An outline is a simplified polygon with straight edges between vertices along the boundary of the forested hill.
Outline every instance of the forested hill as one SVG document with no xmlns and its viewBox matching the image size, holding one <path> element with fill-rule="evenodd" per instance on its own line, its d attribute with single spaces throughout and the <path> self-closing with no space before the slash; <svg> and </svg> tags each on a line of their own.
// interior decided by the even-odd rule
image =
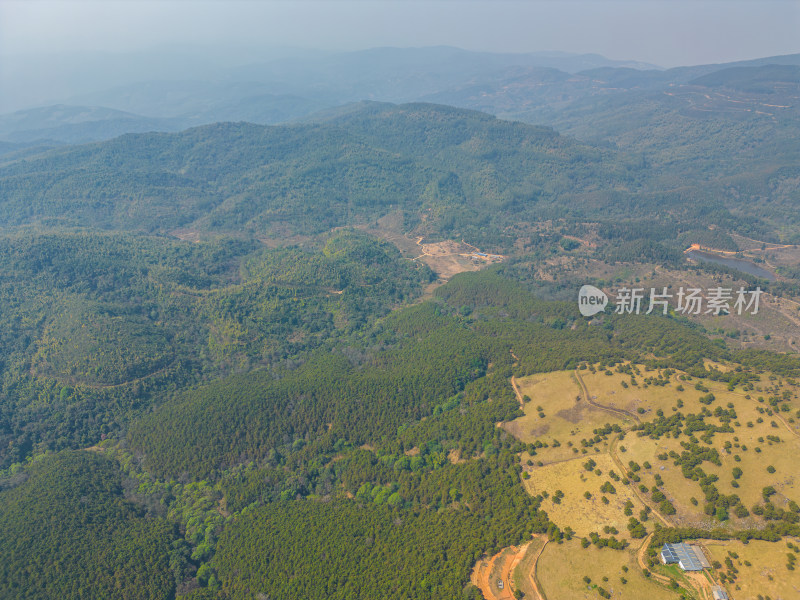
<svg viewBox="0 0 800 600">
<path fill-rule="evenodd" d="M 654 189 L 677 189 L 703 182 L 719 181 L 727 190 L 707 189 L 695 196 L 704 200 L 708 197 L 749 212 L 748 204 L 759 207 L 750 214 L 766 217 L 776 224 L 794 220 L 794 207 L 786 206 L 777 189 L 794 190 L 793 177 L 778 170 L 795 166 L 800 158 L 800 113 L 796 102 L 800 81 L 797 55 L 738 64 L 682 67 L 665 71 L 601 68 L 581 73 L 562 82 L 552 83 L 552 74 L 535 71 L 517 73 L 490 83 L 481 82 L 429 96 L 430 101 L 477 109 L 509 119 L 550 125 L 563 134 L 635 155 L 647 165 L 646 175 Z M 770 198 L 769 204 L 761 204 L 763 198 Z"/>
<path fill-rule="evenodd" d="M 404 209 L 413 220 L 424 210 L 432 214 L 440 229 L 462 211 L 469 212 L 476 223 L 485 220 L 488 214 L 516 203 L 524 210 L 541 198 L 553 202 L 593 196 L 609 189 L 635 185 L 636 169 L 623 164 L 613 155 L 560 136 L 549 129 L 499 120 L 481 113 L 433 105 L 368 105 L 359 111 L 323 124 L 277 127 L 227 123 L 195 128 L 180 133 L 127 135 L 107 142 L 62 149 L 9 164 L 0 169 L 1 226 L 38 222 L 130 229 L 161 230 L 176 227 L 260 232 L 285 226 L 297 233 L 314 233 L 338 226 L 371 221 L 393 210 Z"/>
<path fill-rule="evenodd" d="M 559 134 L 549 128 L 502 120 L 483 113 L 439 105 L 364 103 L 326 114 L 310 124 L 271 127 L 242 123 L 219 123 L 175 133 L 128 134 L 109 141 L 22 155 L 0 165 L 0 226 L 31 224 L 165 232 L 180 228 L 199 231 L 234 232 L 283 239 L 292 235 L 312 235 L 345 225 L 369 225 L 388 213 L 403 213 L 405 232 L 445 239 L 467 239 L 490 250 L 506 250 L 536 222 L 562 217 L 576 222 L 651 223 L 655 218 L 664 226 L 659 230 L 672 239 L 679 231 L 717 224 L 760 239 L 770 238 L 771 220 L 784 226 L 797 218 L 786 189 L 794 174 L 777 153 L 755 173 L 738 171 L 735 177 L 705 169 L 686 170 L 686 161 L 716 161 L 706 143 L 688 145 L 677 163 L 672 151 L 652 156 L 593 146 Z M 740 144 L 755 131 L 752 126 L 729 132 L 730 144 Z"/>
<path fill-rule="evenodd" d="M 349 311 L 309 297 L 279 302 L 297 322 L 277 336 L 255 330 L 259 323 L 276 325 L 286 319 L 259 310 L 272 302 L 257 290 L 289 280 L 328 283 L 335 275 L 360 283 L 371 275 L 357 266 L 367 261 L 387 272 L 404 272 L 389 252 L 355 233 L 330 239 L 319 258 L 281 249 L 250 258 L 246 271 L 261 278 L 254 287 L 243 284 L 219 297 L 182 285 L 181 296 L 205 297 L 229 324 L 225 329 L 251 335 L 255 352 L 266 353 L 282 338 L 321 333 L 327 342 L 265 368 L 239 363 L 235 372 L 217 377 L 189 355 L 185 363 L 208 377 L 170 393 L 153 380 L 160 405 L 122 415 L 127 395 L 119 388 L 103 388 L 104 397 L 74 388 L 56 395 L 56 381 L 19 382 L 6 397 L 28 389 L 31 402 L 6 418 L 21 434 L 9 446 L 22 446 L 33 422 L 46 411 L 75 428 L 81 416 L 95 428 L 63 442 L 72 451 L 39 453 L 0 475 L 0 598 L 87 598 L 99 597 L 232 600 L 389 598 L 422 600 L 483 597 L 469 579 L 477 561 L 543 533 L 556 545 L 576 535 L 570 526 L 559 527 L 550 517 L 556 510 L 547 490 L 530 495 L 521 484 L 549 442 L 523 442 L 498 425 L 523 415 L 511 378 L 599 364 L 599 374 L 635 362 L 646 366 L 642 388 L 682 370 L 700 386 L 716 379 L 745 390 L 763 368 L 794 379 L 800 371 L 797 359 L 768 353 L 732 352 L 673 315 L 604 315 L 593 323 L 580 317 L 573 303 L 539 301 L 519 279 L 528 266 L 504 265 L 454 277 L 427 301 L 386 314 L 374 309 L 366 324 L 325 329 L 324 311 L 335 310 L 334 325 Z M 172 255 L 173 270 L 225 253 L 227 248 L 198 245 L 191 255 L 139 243 L 137 264 Z M 190 320 L 220 323 L 220 319 L 179 305 L 174 292 L 163 320 L 183 329 Z M 385 297 L 391 291 L 379 283 L 357 296 Z M 57 279 L 67 266 L 57 262 L 38 277 Z M 727 372 L 706 369 L 708 359 L 738 365 Z M 144 296 L 148 285 L 133 278 L 126 290 Z M 60 442 L 41 435 L 34 447 L 45 450 Z M 102 249 L 101 240 L 81 239 L 83 247 Z M 100 441 L 113 421 L 125 424 Z M 231 340 L 243 355 L 250 342 Z M 101 348 L 92 354 L 102 359 L 111 353 Z M 407 269 L 408 288 L 418 279 Z"/>
</svg>

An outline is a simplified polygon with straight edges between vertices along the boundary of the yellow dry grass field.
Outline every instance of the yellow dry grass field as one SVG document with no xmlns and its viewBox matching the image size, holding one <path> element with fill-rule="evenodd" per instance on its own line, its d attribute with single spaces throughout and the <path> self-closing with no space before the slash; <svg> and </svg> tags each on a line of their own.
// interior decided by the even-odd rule
<svg viewBox="0 0 800 600">
<path fill-rule="evenodd" d="M 681 441 L 712 447 L 719 453 L 721 467 L 706 461 L 700 465 L 705 473 L 719 476 L 715 484 L 722 494 L 738 494 L 747 509 L 763 502 L 762 489 L 771 485 L 776 491 L 770 501 L 779 508 L 790 510 L 789 500 L 800 502 L 800 472 L 795 468 L 796 456 L 800 456 L 800 404 L 797 384 L 767 373 L 748 387 L 729 389 L 726 383 L 692 378 L 681 372 L 648 371 L 641 365 L 622 365 L 629 373 L 595 367 L 576 372 L 566 371 L 536 375 L 516 380 L 521 394 L 530 396 L 522 417 L 502 426 L 527 443 L 542 441 L 550 447 L 538 449 L 534 457 L 522 452 L 523 485 L 532 496 L 548 492 L 542 507 L 560 528 L 570 527 L 579 538 L 594 532 L 607 537 L 604 527 L 613 526 L 619 539 L 630 539 L 624 509 L 626 500 L 633 502 L 633 516 L 640 517 L 643 497 L 653 508 L 652 493 L 657 487 L 677 509 L 677 514 L 666 517 L 671 524 L 740 529 L 765 526 L 763 520 L 753 515 L 740 519 L 731 512 L 729 521 L 722 522 L 704 513 L 705 498 L 698 482 L 684 477 L 682 470 L 667 453 L 684 451 Z M 633 548 L 624 551 L 581 549 L 578 539 L 564 544 L 548 544 L 538 561 L 539 582 L 548 597 L 595 598 L 598 592 L 582 581 L 584 574 L 613 593 L 612 597 L 678 597 L 674 592 L 642 576 L 640 570 L 630 568 L 651 590 L 635 589 L 633 574 L 625 585 L 612 570 L 620 570 Z M 657 440 L 628 431 L 636 421 L 649 422 L 678 413 L 697 415 L 710 410 L 704 419 L 707 424 L 722 425 L 723 421 L 712 413 L 717 410 L 736 411 L 730 422 L 733 432 L 715 432 L 708 442 L 701 439 L 704 431 L 696 431 L 692 437 L 684 431 L 677 439 L 665 430 Z M 748 557 L 750 568 L 742 562 L 738 584 L 746 594 L 762 588 L 774 590 L 773 598 L 799 597 L 796 576 L 767 588 L 761 584 L 777 579 L 775 568 L 791 571 L 785 567 L 787 549 L 768 544 L 772 558 L 759 562 Z M 592 431 L 607 424 L 617 425 L 626 432 L 622 440 L 615 441 L 616 433 L 598 442 Z M 622 478 L 628 476 L 629 460 L 637 465 L 628 487 L 609 474 L 613 471 Z M 736 365 L 709 362 L 706 366 L 726 373 Z M 770 400 L 780 396 L 788 411 L 771 406 Z M 600 487 L 610 481 L 617 493 L 602 493 Z M 691 585 L 681 573 L 673 574 L 685 588 Z M 652 515 L 645 525 L 650 532 L 657 517 Z M 583 466 L 590 458 L 596 463 L 590 472 Z M 557 490 L 563 493 L 559 503 L 552 499 Z M 733 469 L 743 470 L 735 480 Z M 610 564 L 606 557 L 617 556 Z"/>
<path fill-rule="evenodd" d="M 572 458 L 580 454 L 580 440 L 593 437 L 593 430 L 608 423 L 624 426 L 625 420 L 616 415 L 590 405 L 582 396 L 582 391 L 572 371 L 560 371 L 543 374 L 538 374 L 516 380 L 521 393 L 530 397 L 531 401 L 523 405 L 524 415 L 502 426 L 517 438 L 525 442 L 541 441 L 551 446 L 539 450 L 534 460 L 546 463 Z M 607 450 L 607 444 L 597 446 L 600 452 Z M 559 447 L 552 447 L 555 440 L 559 443 Z M 593 449 L 588 452 L 592 455 L 596 453 Z"/>
<path fill-rule="evenodd" d="M 638 416 L 643 419 L 651 419 L 656 410 L 670 406 L 675 403 L 676 393 L 673 385 L 659 386 L 645 384 L 645 378 L 660 377 L 662 372 L 657 370 L 648 370 L 640 365 L 630 365 L 634 370 L 633 376 L 622 373 L 617 373 L 615 369 L 605 370 L 597 370 L 593 373 L 589 370 L 581 370 L 580 373 L 593 401 L 604 406 L 625 410 Z M 646 413 L 639 415 L 638 408 L 643 408 Z M 624 387 L 623 382 L 629 386 Z"/>
<path fill-rule="evenodd" d="M 797 386 L 778 377 L 765 375 L 748 390 L 729 390 L 726 383 L 694 379 L 682 373 L 667 375 L 661 371 L 648 371 L 643 365 L 631 365 L 632 374 L 621 373 L 616 370 L 582 369 L 578 371 L 586 387 L 589 403 L 573 371 L 563 371 L 537 375 L 516 380 L 521 393 L 532 399 L 523 405 L 525 415 L 503 426 L 525 442 L 541 441 L 549 444 L 532 456 L 522 453 L 522 462 L 531 479 L 525 481 L 526 488 L 533 493 L 562 489 L 568 497 L 549 510 L 558 524 L 582 530 L 588 519 L 583 493 L 588 490 L 596 500 L 596 490 L 586 489 L 586 475 L 581 465 L 589 458 L 604 462 L 606 472 L 610 468 L 609 445 L 605 440 L 586 447 L 582 442 L 593 437 L 593 430 L 609 423 L 628 429 L 634 422 L 633 418 L 590 405 L 625 411 L 644 422 L 652 421 L 662 415 L 667 418 L 679 411 L 684 415 L 733 408 L 737 416 L 731 423 L 734 433 L 715 433 L 709 445 L 718 451 L 722 467 L 705 461 L 701 466 L 706 473 L 719 476 L 716 486 L 723 495 L 738 494 L 747 510 L 763 501 L 762 490 L 771 485 L 777 492 L 770 500 L 779 508 L 788 509 L 790 501 L 800 502 L 800 475 L 794 467 L 795 457 L 800 455 L 800 423 L 796 416 L 799 407 Z M 648 501 L 659 476 L 664 483 L 658 487 L 676 508 L 677 514 L 669 519 L 676 525 L 719 526 L 720 522 L 704 513 L 704 495 L 697 482 L 686 478 L 672 458 L 659 459 L 658 455 L 684 451 L 680 444 L 689 440 L 687 434 L 675 439 L 667 433 L 656 440 L 629 432 L 617 446 L 617 456 L 626 470 L 630 460 L 642 466 L 634 485 L 648 487 L 642 494 Z M 612 504 L 600 506 L 595 523 L 616 525 L 619 521 Z M 761 527 L 764 522 L 751 515 L 741 520 L 731 513 L 727 525 L 733 527 Z M 778 411 L 769 405 L 769 398 L 785 394 L 789 397 L 789 411 Z M 715 397 L 709 405 L 700 402 L 709 392 Z M 614 480 L 618 493 L 633 493 Z M 708 364 L 722 371 L 730 369 L 730 364 Z M 718 417 L 708 416 L 706 422 L 716 425 L 722 424 Z M 742 469 L 742 473 L 735 487 L 734 468 Z M 653 380 L 667 381 L 666 385 L 654 385 Z M 617 475 L 626 474 L 617 466 Z"/>
<path fill-rule="evenodd" d="M 652 464 L 650 469 L 643 468 L 636 473 L 642 480 L 634 485 L 643 485 L 652 490 L 656 482 L 655 476 L 659 475 L 664 483 L 658 488 L 677 510 L 677 514 L 669 518 L 673 524 L 687 524 L 713 526 L 718 525 L 719 521 L 714 521 L 703 513 L 703 495 L 698 483 L 683 476 L 681 467 L 674 465 L 672 458 L 662 462 L 657 458 L 657 454 L 674 450 L 679 452 L 683 450 L 675 439 L 663 439 L 655 441 L 647 438 L 639 438 L 629 434 L 622 443 L 627 450 L 621 457 L 641 465 L 645 462 Z M 709 463 L 703 463 L 702 468 L 708 472 Z M 691 503 L 691 497 L 699 501 L 697 506 Z M 650 498 L 650 493 L 644 493 L 645 497 Z"/>
<path fill-rule="evenodd" d="M 611 593 L 611 597 L 616 600 L 674 600 L 680 597 L 677 593 L 645 577 L 637 564 L 635 547 L 624 550 L 598 549 L 593 546 L 583 549 L 578 541 L 574 540 L 560 544 L 548 543 L 539 559 L 537 569 L 537 576 L 548 599 L 596 600 L 600 597 L 595 586 L 600 586 Z M 590 577 L 591 584 L 584 583 L 584 576 Z M 627 583 L 621 583 L 624 577 Z"/>
<path fill-rule="evenodd" d="M 619 474 L 619 469 L 607 454 L 591 456 L 596 463 L 595 469 L 600 470 L 600 476 L 594 471 L 587 471 L 583 465 L 589 458 L 578 459 L 537 467 L 530 468 L 530 479 L 523 480 L 524 487 L 533 496 L 547 491 L 549 497 L 542 504 L 550 519 L 562 529 L 569 525 L 578 536 L 587 537 L 593 531 L 604 537 L 609 536 L 602 531 L 605 526 L 614 527 L 619 533 L 614 535 L 619 539 L 631 539 L 627 527 L 630 518 L 624 515 L 625 502 L 629 500 L 633 503 L 633 514 L 637 516 L 644 507 L 628 487 L 612 479 L 609 474 L 612 470 Z M 599 488 L 610 481 L 617 493 L 603 493 Z M 557 490 L 561 490 L 564 495 L 558 504 L 552 498 Z M 608 505 L 602 502 L 603 495 L 609 500 Z M 585 498 L 585 492 L 589 492 L 590 498 Z"/>
<path fill-rule="evenodd" d="M 795 545 L 800 545 L 800 538 L 786 538 L 781 542 L 750 541 L 746 546 L 738 541 L 718 541 L 708 540 L 704 542 L 714 561 L 719 561 L 722 565 L 722 572 L 726 572 L 725 558 L 730 558 L 734 566 L 738 571 L 735 583 L 726 585 L 731 597 L 737 600 L 756 600 L 769 597 L 774 600 L 781 599 L 800 598 L 800 568 L 787 569 L 787 554 L 792 553 L 800 560 L 800 554 L 788 548 L 786 542 L 790 541 Z M 734 558 L 728 552 L 732 552 L 738 558 Z"/>
<path fill-rule="evenodd" d="M 714 433 L 710 446 L 718 450 L 722 467 L 705 461 L 701 468 L 708 474 L 718 475 L 719 479 L 715 484 L 722 494 L 737 494 L 748 509 L 762 501 L 762 488 L 773 486 L 778 493 L 771 500 L 777 507 L 787 509 L 790 499 L 800 503 L 800 475 L 796 468 L 796 456 L 800 455 L 800 439 L 796 432 L 796 423 L 790 424 L 787 419 L 798 409 L 795 398 L 788 403 L 793 408 L 788 412 L 768 413 L 769 405 L 766 399 L 779 391 L 788 390 L 796 396 L 796 388 L 785 383 L 780 387 L 777 382 L 765 382 L 761 392 L 728 391 L 725 384 L 705 380 L 701 382 L 716 398 L 707 408 L 713 412 L 718 406 L 727 409 L 732 406 L 738 416 L 732 423 L 733 433 Z M 703 513 L 703 494 L 698 483 L 684 478 L 680 467 L 675 466 L 672 458 L 662 461 L 656 456 L 673 451 L 682 453 L 681 441 L 686 441 L 686 435 L 676 439 L 663 435 L 658 441 L 629 434 L 623 442 L 627 452 L 620 457 L 640 463 L 649 462 L 653 467 L 639 472 L 643 484 L 653 488 L 656 473 L 665 481 L 662 490 L 679 512 L 673 520 L 680 524 L 700 526 L 718 524 Z M 677 394 L 684 404 L 679 410 L 684 414 L 699 413 L 702 407 L 698 400 L 707 393 L 694 389 L 694 381 L 681 382 L 686 390 Z M 740 520 L 731 515 L 731 525 L 742 527 L 758 525 L 752 518 Z M 738 487 L 734 487 L 733 468 L 741 468 L 742 474 L 738 480 Z M 664 410 L 665 417 L 672 414 L 674 406 Z M 766 392 L 766 383 L 772 383 L 771 391 Z M 718 424 L 717 418 L 707 418 L 709 422 Z M 770 466 L 774 467 L 774 473 L 767 472 Z M 694 505 L 690 498 L 695 498 L 699 504 Z M 765 398 L 765 402 L 759 402 L 758 397 Z"/>
</svg>

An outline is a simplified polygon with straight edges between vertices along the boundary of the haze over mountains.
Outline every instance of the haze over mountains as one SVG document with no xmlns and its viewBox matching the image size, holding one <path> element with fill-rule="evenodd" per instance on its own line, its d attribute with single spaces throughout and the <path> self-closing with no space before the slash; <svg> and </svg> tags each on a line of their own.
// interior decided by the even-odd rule
<svg viewBox="0 0 800 600">
<path fill-rule="evenodd" d="M 794 107 L 800 76 L 800 54 L 733 63 L 664 69 L 643 63 L 610 60 L 595 54 L 580 55 L 561 53 L 504 54 L 467 51 L 449 47 L 383 48 L 339 54 L 288 52 L 274 60 L 238 65 L 233 57 L 179 56 L 168 53 L 160 64 L 157 55 L 147 54 L 70 62 L 63 60 L 38 70 L 36 79 L 18 63 L 1 75 L 6 90 L 0 109 L 8 112 L 0 117 L 0 153 L 32 145 L 52 145 L 108 139 L 127 132 L 178 131 L 188 127 L 222 121 L 245 121 L 261 124 L 285 123 L 304 118 L 322 110 L 365 99 L 397 103 L 419 101 L 439 103 L 479 110 L 507 118 L 554 126 L 561 131 L 595 140 L 614 138 L 611 131 L 582 129 L 585 111 L 608 110 L 608 122 L 627 121 L 629 113 L 658 109 L 703 112 L 703 94 L 718 107 L 727 103 L 731 113 L 742 112 L 741 102 L 751 103 L 756 111 L 777 116 Z M 770 104 L 773 111 L 759 111 L 760 104 Z"/>
<path fill-rule="evenodd" d="M 233 82 L 260 84 L 279 93 L 318 88 L 323 84 L 346 87 L 357 81 L 366 83 L 385 80 L 388 72 L 395 80 L 408 79 L 419 72 L 421 79 L 430 79 L 433 73 L 459 83 L 464 77 L 515 66 L 534 66 L 556 68 L 570 73 L 605 66 L 656 68 L 652 65 L 631 61 L 614 61 L 595 54 L 581 55 L 556 52 L 516 54 L 480 53 L 442 46 L 423 48 L 378 48 L 346 53 L 329 53 L 291 48 L 273 48 L 257 51 L 211 46 L 183 46 L 167 46 L 128 54 L 96 53 L 32 56 L 5 56 L 1 62 L 0 79 L 5 92 L 0 100 L 0 111 L 5 112 L 58 103 L 81 104 L 87 98 L 100 98 L 106 106 L 109 90 L 132 86 L 137 89 L 145 82 L 213 82 L 229 85 Z M 127 110 L 131 107 L 109 106 Z"/>
<path fill-rule="evenodd" d="M 332 227 L 369 224 L 397 210 L 407 219 L 405 231 L 456 238 L 466 235 L 500 251 L 515 237 L 504 229 L 518 222 L 567 216 L 591 221 L 660 219 L 671 226 L 638 233 L 651 241 L 667 238 L 673 244 L 680 231 L 721 223 L 744 234 L 773 239 L 778 226 L 796 222 L 794 174 L 800 155 L 800 55 L 660 70 L 639 64 L 614 62 L 595 55 L 474 53 L 447 47 L 415 49 L 380 49 L 336 55 L 295 56 L 247 67 L 214 68 L 218 81 L 151 81 L 88 94 L 72 103 L 29 109 L 0 117 L 0 184 L 3 226 L 46 224 L 167 232 L 177 228 L 274 236 L 315 234 Z M 99 142 L 46 152 L 48 147 Z"/>
</svg>

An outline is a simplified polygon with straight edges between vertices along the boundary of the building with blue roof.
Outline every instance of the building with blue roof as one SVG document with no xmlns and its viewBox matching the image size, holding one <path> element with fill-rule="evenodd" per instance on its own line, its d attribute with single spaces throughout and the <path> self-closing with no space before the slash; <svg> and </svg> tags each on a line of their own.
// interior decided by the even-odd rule
<svg viewBox="0 0 800 600">
<path fill-rule="evenodd" d="M 683 543 L 672 544 L 667 542 L 662 548 L 660 555 L 662 564 L 677 564 L 683 571 L 700 571 L 710 566 L 707 560 L 699 548 Z"/>
</svg>

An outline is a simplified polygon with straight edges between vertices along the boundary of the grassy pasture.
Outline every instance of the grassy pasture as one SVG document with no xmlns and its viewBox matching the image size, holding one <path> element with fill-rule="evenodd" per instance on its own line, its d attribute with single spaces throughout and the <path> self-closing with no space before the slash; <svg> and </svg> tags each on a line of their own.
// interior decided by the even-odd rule
<svg viewBox="0 0 800 600">
<path fill-rule="evenodd" d="M 770 405 L 756 401 L 758 396 L 769 396 L 765 393 L 729 391 L 725 384 L 703 380 L 702 384 L 717 398 L 707 407 L 712 411 L 718 406 L 725 408 L 733 407 L 738 417 L 732 424 L 735 433 L 715 433 L 710 445 L 719 451 L 722 467 L 706 462 L 701 466 L 706 473 L 718 475 L 719 479 L 715 484 L 722 494 L 737 494 L 748 509 L 762 500 L 761 491 L 765 486 L 772 486 L 779 492 L 771 499 L 776 506 L 786 508 L 789 500 L 800 502 L 800 491 L 795 457 L 800 455 L 800 439 L 785 426 L 786 418 L 796 410 L 797 400 L 791 400 L 791 413 L 779 413 L 783 418 L 765 413 Z M 656 455 L 672 450 L 681 453 L 680 441 L 687 441 L 684 435 L 679 439 L 663 436 L 657 441 L 631 434 L 622 442 L 626 449 L 625 458 L 641 464 L 647 461 L 653 465 L 651 470 L 643 469 L 639 474 L 644 484 L 651 488 L 655 482 L 654 474 L 659 474 L 664 482 L 663 491 L 677 509 L 676 521 L 684 524 L 707 525 L 713 522 L 702 512 L 703 494 L 698 484 L 683 477 L 680 467 L 676 467 L 671 458 L 661 462 Z M 697 400 L 706 393 L 694 389 L 693 382 L 683 382 L 685 390 L 679 395 L 684 405 L 679 410 L 685 414 L 699 412 L 702 406 Z M 737 488 L 733 486 L 733 469 L 739 467 L 743 472 Z M 742 528 L 756 523 L 748 518 L 736 524 Z M 780 442 L 770 441 L 767 436 L 779 436 Z M 673 413 L 671 408 L 663 409 L 666 417 Z M 693 497 L 699 501 L 697 507 L 689 501 Z M 716 418 L 710 417 L 706 421 L 718 424 Z M 776 468 L 771 474 L 767 470 L 770 465 Z M 740 521 L 732 516 L 732 522 Z M 765 410 L 762 415 L 757 408 Z"/>
<path fill-rule="evenodd" d="M 619 539 L 631 539 L 627 527 L 629 517 L 624 515 L 624 505 L 628 499 L 634 504 L 634 517 L 644 507 L 628 487 L 608 477 L 611 470 L 619 471 L 608 454 L 604 454 L 591 457 L 597 464 L 595 468 L 601 470 L 601 475 L 597 475 L 595 471 L 587 471 L 584 467 L 585 459 L 578 459 L 532 468 L 530 479 L 522 480 L 526 489 L 532 496 L 547 491 L 550 497 L 545 500 L 542 506 L 552 521 L 562 528 L 569 526 L 581 537 L 587 536 L 592 532 L 596 532 L 605 538 L 609 535 L 602 532 L 605 525 L 614 527 L 620 532 L 615 536 Z M 615 494 L 600 492 L 601 486 L 609 480 L 616 490 Z M 559 503 L 554 503 L 553 496 L 556 490 L 560 490 L 565 494 Z M 601 501 L 603 495 L 610 501 L 607 505 Z M 587 499 L 584 494 L 588 491 L 592 497 Z"/>
<path fill-rule="evenodd" d="M 573 458 L 579 455 L 572 448 L 580 448 L 580 439 L 593 437 L 592 431 L 606 423 L 624 425 L 624 420 L 615 415 L 590 405 L 582 397 L 582 391 L 572 371 L 560 371 L 530 376 L 517 380 L 521 393 L 530 397 L 532 402 L 525 403 L 523 408 L 525 415 L 503 425 L 505 429 L 524 442 L 533 442 L 540 440 L 552 446 L 538 450 L 535 460 L 546 463 Z M 596 447 L 602 452 L 607 450 L 607 443 Z M 537 408 L 542 406 L 544 417 L 540 417 Z M 562 445 L 558 447 L 552 447 L 555 439 Z M 587 454 L 593 455 L 597 453 L 592 449 Z"/>
<path fill-rule="evenodd" d="M 561 544 L 547 544 L 538 562 L 537 574 L 547 598 L 559 599 L 561 598 L 595 600 L 601 598 L 594 586 L 601 586 L 608 591 L 615 600 L 673 600 L 679 598 L 678 594 L 645 577 L 636 560 L 636 549 L 632 547 L 622 551 L 607 549 L 598 549 L 593 546 L 583 549 L 578 541 L 574 540 Z M 589 576 L 591 584 L 584 583 L 583 576 Z M 623 584 L 620 578 L 624 577 L 628 583 Z M 607 577 L 609 581 L 603 581 L 603 577 Z M 627 573 L 622 567 L 627 567 Z"/>
<path fill-rule="evenodd" d="M 675 389 L 675 384 L 671 382 L 664 386 L 646 385 L 643 380 L 650 377 L 658 377 L 659 371 L 647 371 L 644 367 L 634 365 L 637 372 L 633 376 L 623 373 L 618 373 L 613 369 L 607 371 L 612 374 L 608 375 L 606 370 L 597 370 L 593 373 L 589 370 L 580 370 L 581 375 L 593 401 L 602 405 L 625 410 L 632 413 L 636 413 L 641 419 L 650 419 L 655 410 L 673 405 L 678 393 Z M 639 415 L 638 408 L 644 409 L 646 413 Z M 624 387 L 623 382 L 629 386 Z"/>
<path fill-rule="evenodd" d="M 797 386 L 765 374 L 750 391 L 728 390 L 726 383 L 692 379 L 680 380 L 681 373 L 673 373 L 666 385 L 647 385 L 646 378 L 662 378 L 663 372 L 648 371 L 641 365 L 633 365 L 634 375 L 612 371 L 581 369 L 580 373 L 592 402 L 628 411 L 644 421 L 656 419 L 660 411 L 666 418 L 679 411 L 685 415 L 699 413 L 705 408 L 713 412 L 717 407 L 736 410 L 733 433 L 716 433 L 709 444 L 719 452 L 722 467 L 706 462 L 701 465 L 705 472 L 720 477 L 715 484 L 722 494 L 738 494 L 747 509 L 762 501 L 761 490 L 768 485 L 778 492 L 771 500 L 777 507 L 787 509 L 790 499 L 800 503 L 800 476 L 794 464 L 800 450 L 796 414 L 799 407 Z M 592 431 L 607 424 L 616 424 L 625 429 L 633 423 L 632 419 L 591 406 L 583 399 L 582 390 L 571 370 L 530 376 L 516 381 L 521 391 L 532 399 L 524 405 L 525 415 L 505 425 L 506 429 L 525 442 L 543 441 L 550 446 L 538 450 L 535 456 L 522 453 L 522 462 L 531 477 L 524 484 L 531 493 L 561 489 L 566 495 L 561 504 L 548 508 L 556 523 L 582 531 L 587 523 L 616 526 L 621 516 L 613 504 L 599 506 L 599 494 L 589 486 L 582 464 L 591 457 L 606 474 L 613 466 L 608 458 L 609 445 L 605 440 L 585 448 L 580 441 L 594 437 Z M 642 481 L 633 484 L 647 486 L 646 498 L 650 496 L 658 474 L 664 482 L 660 489 L 676 508 L 677 514 L 670 519 L 677 525 L 718 526 L 719 522 L 703 513 L 704 496 L 698 483 L 685 478 L 673 459 L 659 460 L 658 454 L 683 451 L 680 442 L 690 439 L 684 434 L 677 440 L 667 434 L 656 440 L 629 433 L 618 445 L 618 456 L 625 466 L 632 460 L 640 465 L 651 464 L 637 472 Z M 789 412 L 777 412 L 769 406 L 769 397 L 789 393 Z M 764 522 L 752 516 L 740 520 L 731 513 L 729 524 L 735 527 L 759 526 Z M 598 505 L 591 522 L 583 494 L 587 490 Z M 620 498 L 622 493 L 634 495 L 619 482 L 613 482 Z M 716 398 L 708 405 L 701 404 L 700 399 L 710 392 Z M 739 467 L 743 472 L 735 488 L 733 469 Z M 721 421 L 712 415 L 705 422 L 721 425 Z M 635 506 L 634 516 L 638 516 L 639 502 L 632 496 Z M 731 366 L 713 364 L 721 370 Z M 767 471 L 768 465 L 775 468 L 774 474 Z M 698 381 L 704 389 L 694 388 Z"/>
<path fill-rule="evenodd" d="M 722 564 L 722 572 L 727 572 L 725 561 L 726 557 L 730 557 L 734 566 L 738 571 L 737 578 L 734 584 L 727 584 L 730 595 L 737 600 L 757 600 L 760 594 L 763 598 L 768 596 L 774 600 L 800 597 L 800 569 L 791 570 L 787 569 L 787 553 L 794 553 L 800 560 L 800 554 L 788 548 L 786 542 L 789 541 L 796 545 L 800 544 L 800 539 L 787 539 L 779 542 L 750 541 L 746 546 L 738 541 L 706 541 L 705 545 L 712 555 L 713 560 L 718 561 Z M 728 552 L 733 552 L 738 558 L 731 557 Z"/>
</svg>

